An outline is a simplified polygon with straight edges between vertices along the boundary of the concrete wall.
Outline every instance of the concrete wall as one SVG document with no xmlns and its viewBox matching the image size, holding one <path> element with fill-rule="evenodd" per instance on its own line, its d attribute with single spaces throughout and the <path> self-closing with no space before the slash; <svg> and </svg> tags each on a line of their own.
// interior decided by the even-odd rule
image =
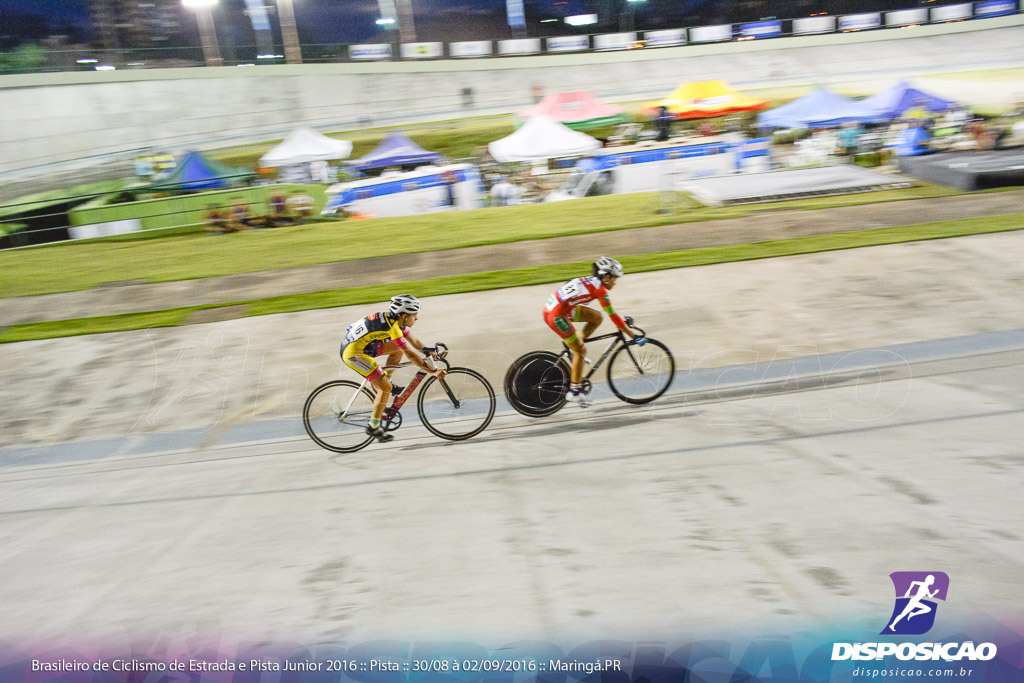
<svg viewBox="0 0 1024 683">
<path fill-rule="evenodd" d="M 279 138 L 296 125 L 306 124 L 337 131 L 369 126 L 400 124 L 515 111 L 529 104 L 531 87 L 538 83 L 548 92 L 587 88 L 605 99 L 624 101 L 660 96 L 684 81 L 724 78 L 741 88 L 858 82 L 882 83 L 904 75 L 947 72 L 983 67 L 1024 65 L 1024 14 L 1007 17 L 914 28 L 622 52 L 459 61 L 206 68 L 41 74 L 0 77 L 0 175 L 71 161 L 94 163 L 151 148 L 218 147 Z M 473 89 L 474 107 L 463 107 L 461 89 Z"/>
</svg>

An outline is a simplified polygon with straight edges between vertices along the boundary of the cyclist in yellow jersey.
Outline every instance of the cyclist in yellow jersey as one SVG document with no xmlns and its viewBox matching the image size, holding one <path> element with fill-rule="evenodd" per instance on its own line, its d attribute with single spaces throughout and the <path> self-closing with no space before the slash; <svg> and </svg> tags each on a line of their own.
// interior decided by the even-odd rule
<svg viewBox="0 0 1024 683">
<path fill-rule="evenodd" d="M 397 295 L 391 299 L 388 310 L 372 314 L 348 327 L 341 351 L 343 361 L 351 368 L 367 379 L 374 387 L 376 394 L 370 419 L 366 429 L 367 433 L 383 442 L 392 440 L 393 436 L 384 431 L 380 423 L 389 396 L 393 393 L 401 393 L 402 387 L 395 387 L 390 380 L 391 370 L 383 370 L 375 360 L 376 356 L 387 355 L 386 365 L 397 365 L 403 354 L 422 370 L 440 379 L 445 376 L 445 371 L 431 369 L 415 351 L 423 351 L 424 345 L 408 331 L 417 321 L 420 305 L 417 299 L 410 295 Z"/>
</svg>

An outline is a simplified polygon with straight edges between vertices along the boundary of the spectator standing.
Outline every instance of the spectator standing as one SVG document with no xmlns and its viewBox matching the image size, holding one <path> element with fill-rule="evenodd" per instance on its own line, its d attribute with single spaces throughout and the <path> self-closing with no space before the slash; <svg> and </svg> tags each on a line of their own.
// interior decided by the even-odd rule
<svg viewBox="0 0 1024 683">
<path fill-rule="evenodd" d="M 450 207 L 454 209 L 456 207 L 455 190 L 455 186 L 458 181 L 456 173 L 450 169 L 444 172 L 441 179 L 445 186 L 446 194 L 446 206 Z"/>
</svg>

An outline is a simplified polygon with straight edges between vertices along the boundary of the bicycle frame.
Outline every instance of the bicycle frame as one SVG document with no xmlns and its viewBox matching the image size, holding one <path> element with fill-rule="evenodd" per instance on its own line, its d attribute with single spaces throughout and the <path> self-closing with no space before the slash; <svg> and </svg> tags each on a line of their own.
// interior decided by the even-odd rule
<svg viewBox="0 0 1024 683">
<path fill-rule="evenodd" d="M 619 344 L 626 346 L 632 360 L 636 365 L 636 360 L 628 350 L 630 344 L 627 340 L 625 335 L 622 331 L 617 329 L 615 332 L 609 333 L 584 340 L 585 343 L 600 341 L 611 338 L 615 339 L 604 351 L 583 378 L 587 382 L 601 366 L 606 359 L 618 348 Z M 571 361 L 573 352 L 570 347 L 563 344 L 563 348 L 560 357 L 565 356 Z M 637 331 L 641 337 L 646 335 L 643 330 L 630 324 L 629 327 Z"/>
<path fill-rule="evenodd" d="M 419 386 L 428 373 L 422 370 L 418 370 L 413 378 L 403 392 L 393 400 L 392 404 L 385 409 L 381 419 L 388 421 L 392 420 Z M 364 377 L 357 392 L 351 398 L 340 416 L 344 418 L 358 394 L 370 383 L 368 379 Z M 441 384 L 457 409 L 460 405 L 458 399 L 454 396 L 446 383 L 442 379 Z M 447 353 L 447 347 L 443 352 L 439 352 L 437 359 L 445 365 L 446 369 L 450 369 L 450 365 L 444 357 Z M 384 370 L 394 370 L 409 365 L 408 362 L 395 365 L 384 366 Z M 432 370 L 437 370 L 436 365 L 428 354 L 424 360 Z"/>
</svg>

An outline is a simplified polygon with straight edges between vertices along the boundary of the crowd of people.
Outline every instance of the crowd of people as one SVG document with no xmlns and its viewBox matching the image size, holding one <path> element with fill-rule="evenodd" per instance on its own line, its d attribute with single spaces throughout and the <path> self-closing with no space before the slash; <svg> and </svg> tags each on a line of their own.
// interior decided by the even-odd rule
<svg viewBox="0 0 1024 683">
<path fill-rule="evenodd" d="M 898 156 L 915 156 L 931 152 L 948 151 L 978 151 L 995 150 L 1024 144 L 1024 131 L 1014 122 L 1024 115 L 1024 109 L 1015 116 L 1013 111 L 1004 116 L 988 120 L 975 116 L 967 108 L 955 107 L 943 113 L 935 113 L 924 110 L 911 110 L 892 122 L 873 125 L 862 125 L 855 122 L 847 123 L 840 127 L 823 128 L 805 132 L 806 137 L 795 141 L 795 149 L 791 165 L 806 165 L 834 160 L 853 162 L 860 155 L 877 155 L 877 163 L 884 165 Z"/>
<path fill-rule="evenodd" d="M 313 217 L 315 205 L 313 198 L 304 192 L 296 191 L 287 196 L 283 191 L 275 191 L 266 200 L 266 210 L 262 215 L 252 213 L 251 206 L 240 197 L 233 198 L 229 206 L 223 207 L 216 204 L 209 204 L 204 214 L 205 227 L 208 234 L 222 234 L 233 233 L 251 229 L 270 228 L 299 224 Z"/>
</svg>

